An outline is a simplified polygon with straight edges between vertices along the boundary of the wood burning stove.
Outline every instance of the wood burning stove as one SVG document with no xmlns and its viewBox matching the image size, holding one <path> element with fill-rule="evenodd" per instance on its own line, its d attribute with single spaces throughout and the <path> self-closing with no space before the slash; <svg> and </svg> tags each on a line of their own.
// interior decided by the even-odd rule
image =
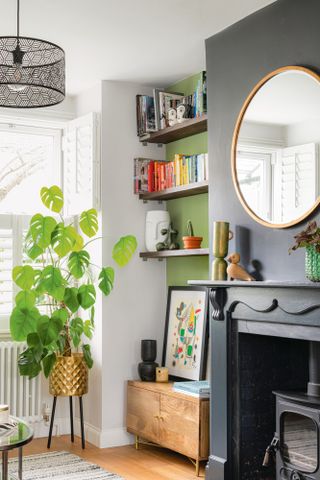
<svg viewBox="0 0 320 480">
<path fill-rule="evenodd" d="M 276 434 L 270 446 L 268 447 L 265 459 L 267 465 L 270 454 L 274 453 L 276 460 L 276 480 L 320 480 L 320 474 L 319 455 L 320 451 L 319 438 L 320 416 L 320 342 L 310 342 L 309 367 L 309 380 L 307 392 L 284 392 L 278 391 L 274 392 L 276 399 Z"/>
</svg>

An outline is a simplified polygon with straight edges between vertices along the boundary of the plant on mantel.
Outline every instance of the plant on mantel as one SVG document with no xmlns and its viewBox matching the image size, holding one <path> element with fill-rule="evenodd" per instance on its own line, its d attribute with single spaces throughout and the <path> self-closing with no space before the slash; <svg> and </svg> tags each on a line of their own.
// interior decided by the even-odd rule
<svg viewBox="0 0 320 480">
<path fill-rule="evenodd" d="M 300 232 L 294 236 L 295 242 L 294 246 L 289 250 L 289 253 L 300 248 L 305 248 L 305 265 L 306 277 L 310 280 L 316 282 L 320 282 L 320 228 L 318 226 L 316 221 L 311 221 L 308 225 L 306 229 Z"/>
<path fill-rule="evenodd" d="M 55 214 L 55 216 L 44 216 L 38 212 L 32 217 L 25 242 L 25 253 L 35 267 L 28 264 L 14 267 L 12 273 L 13 280 L 20 289 L 15 299 L 15 306 L 10 317 L 10 327 L 12 339 L 19 342 L 27 342 L 27 347 L 19 357 L 18 362 L 20 374 L 31 378 L 37 376 L 42 370 L 47 378 L 53 370 L 58 358 L 70 357 L 76 352 L 81 352 L 88 369 L 93 366 L 90 344 L 94 329 L 94 319 L 96 296 L 95 282 L 105 296 L 109 295 L 114 287 L 115 273 L 114 268 L 110 266 L 99 268 L 91 262 L 88 246 L 95 238 L 98 231 L 98 222 L 97 211 L 93 209 L 82 212 L 79 218 L 79 232 L 72 223 L 66 221 L 61 214 L 64 202 L 63 194 L 59 186 L 42 187 L 40 194 L 43 204 Z M 123 267 L 129 262 L 137 247 L 137 242 L 135 236 L 129 235 L 121 238 L 113 247 L 112 258 L 118 266 Z M 97 275 L 93 272 L 98 269 Z M 97 276 L 97 282 L 93 281 Z"/>
</svg>

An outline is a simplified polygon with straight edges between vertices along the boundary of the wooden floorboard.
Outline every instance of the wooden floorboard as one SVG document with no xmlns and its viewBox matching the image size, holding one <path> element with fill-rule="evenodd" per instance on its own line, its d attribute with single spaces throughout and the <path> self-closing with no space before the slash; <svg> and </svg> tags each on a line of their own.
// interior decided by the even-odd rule
<svg viewBox="0 0 320 480">
<path fill-rule="evenodd" d="M 135 450 L 134 446 L 127 446 L 104 449 L 100 449 L 88 443 L 84 452 L 81 448 L 80 440 L 77 437 L 75 444 L 71 444 L 69 436 L 53 437 L 51 451 L 67 451 L 75 454 L 85 459 L 86 461 L 97 464 L 108 471 L 115 473 L 121 476 L 126 480 L 193 480 L 197 479 L 194 468 L 187 458 L 183 456 L 167 450 L 149 446 L 141 446 L 139 451 Z M 24 455 L 36 454 L 48 451 L 46 447 L 46 439 L 35 439 L 33 442 L 24 448 Z M 203 463 L 200 475 L 204 478 L 204 465 Z"/>
</svg>

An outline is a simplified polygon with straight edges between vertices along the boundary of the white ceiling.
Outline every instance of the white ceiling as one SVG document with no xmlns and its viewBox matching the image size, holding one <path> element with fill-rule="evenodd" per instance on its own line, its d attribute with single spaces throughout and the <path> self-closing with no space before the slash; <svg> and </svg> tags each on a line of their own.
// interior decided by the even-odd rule
<svg viewBox="0 0 320 480">
<path fill-rule="evenodd" d="M 159 86 L 171 83 L 192 73 L 199 71 L 205 67 L 205 55 L 204 40 L 251 13 L 273 2 L 273 0 L 41 0 L 21 0 L 21 35 L 37 37 L 57 43 L 66 50 L 67 68 L 67 93 L 72 95 L 91 86 L 101 79 L 111 79 L 133 81 Z M 15 0 L 1 0 L 0 35 L 15 35 Z"/>
</svg>

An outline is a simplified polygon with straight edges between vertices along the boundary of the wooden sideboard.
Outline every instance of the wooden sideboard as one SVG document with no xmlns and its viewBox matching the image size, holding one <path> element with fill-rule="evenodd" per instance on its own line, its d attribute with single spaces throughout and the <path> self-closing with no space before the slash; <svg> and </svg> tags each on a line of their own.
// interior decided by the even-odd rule
<svg viewBox="0 0 320 480">
<path fill-rule="evenodd" d="M 136 439 L 135 447 L 139 449 L 139 438 L 180 453 L 193 460 L 196 467 L 196 472 L 199 476 L 199 462 L 208 458 L 209 448 L 209 399 L 201 399 L 172 391 L 172 383 L 160 383 L 133 381 L 129 381 L 127 389 L 127 431 L 135 435 Z"/>
</svg>

